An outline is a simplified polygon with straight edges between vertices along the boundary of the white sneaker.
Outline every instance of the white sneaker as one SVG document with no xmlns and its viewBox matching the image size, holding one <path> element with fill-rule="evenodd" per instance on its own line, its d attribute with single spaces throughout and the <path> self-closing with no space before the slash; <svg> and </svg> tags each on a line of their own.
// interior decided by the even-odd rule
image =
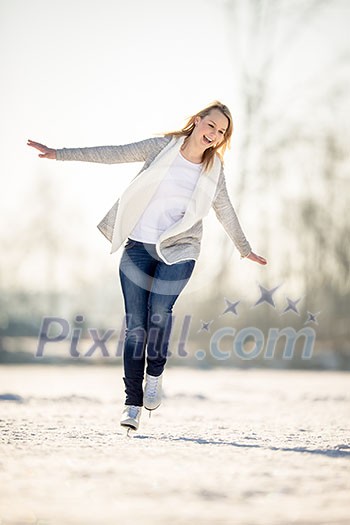
<svg viewBox="0 0 350 525">
<path fill-rule="evenodd" d="M 162 397 L 162 375 L 158 376 L 152 376 L 146 373 L 146 381 L 144 391 L 143 403 L 145 408 L 148 410 L 153 410 L 159 407 L 161 403 Z"/>
<path fill-rule="evenodd" d="M 120 425 L 123 426 L 131 428 L 134 430 L 138 430 L 139 422 L 141 414 L 142 406 L 126 405 L 125 406 L 121 416 Z"/>
</svg>

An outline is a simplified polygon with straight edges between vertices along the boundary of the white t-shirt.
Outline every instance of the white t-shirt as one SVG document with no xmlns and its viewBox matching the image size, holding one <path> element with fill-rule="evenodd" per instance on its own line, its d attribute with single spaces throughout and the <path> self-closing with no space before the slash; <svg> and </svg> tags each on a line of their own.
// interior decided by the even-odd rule
<svg viewBox="0 0 350 525">
<path fill-rule="evenodd" d="M 134 228 L 128 238 L 146 243 L 150 243 L 155 244 L 162 233 L 183 217 L 196 185 L 202 169 L 202 164 L 198 164 L 191 162 L 186 159 L 179 153 L 165 175 L 148 205 Z"/>
</svg>

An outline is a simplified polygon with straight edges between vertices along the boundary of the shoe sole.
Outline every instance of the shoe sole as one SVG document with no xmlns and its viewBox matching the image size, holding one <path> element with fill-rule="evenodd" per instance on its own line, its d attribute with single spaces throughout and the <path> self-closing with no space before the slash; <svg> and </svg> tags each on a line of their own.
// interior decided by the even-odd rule
<svg viewBox="0 0 350 525">
<path fill-rule="evenodd" d="M 137 431 L 136 430 L 139 428 L 135 426 L 130 424 L 125 424 L 121 423 L 120 425 L 125 428 L 133 430 Z"/>
<path fill-rule="evenodd" d="M 161 403 L 160 404 L 153 408 L 148 408 L 148 407 L 144 405 L 144 408 L 149 411 L 152 411 L 158 409 L 160 407 Z"/>
<path fill-rule="evenodd" d="M 120 422 L 120 425 L 124 427 L 130 428 L 134 430 L 137 430 L 138 429 L 138 425 L 133 424 L 132 422 L 127 422 L 128 421 L 124 422 Z"/>
</svg>

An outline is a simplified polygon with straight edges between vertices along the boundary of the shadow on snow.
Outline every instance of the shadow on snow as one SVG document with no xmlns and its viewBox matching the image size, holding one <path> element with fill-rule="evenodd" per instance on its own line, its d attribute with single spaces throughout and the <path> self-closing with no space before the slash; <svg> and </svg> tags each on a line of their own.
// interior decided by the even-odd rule
<svg viewBox="0 0 350 525">
<path fill-rule="evenodd" d="M 266 446 L 255 444 L 249 444 L 218 440 L 211 440 L 200 438 L 161 436 L 160 437 L 143 435 L 134 435 L 132 439 L 150 439 L 176 442 L 177 441 L 190 442 L 202 445 L 215 445 L 228 446 L 240 448 L 255 448 L 267 450 L 289 452 L 294 452 L 321 455 L 334 458 L 339 457 L 350 457 L 350 450 L 345 449 L 350 449 L 350 445 L 339 445 L 332 449 L 312 449 L 300 446 L 294 447 L 284 447 Z"/>
</svg>

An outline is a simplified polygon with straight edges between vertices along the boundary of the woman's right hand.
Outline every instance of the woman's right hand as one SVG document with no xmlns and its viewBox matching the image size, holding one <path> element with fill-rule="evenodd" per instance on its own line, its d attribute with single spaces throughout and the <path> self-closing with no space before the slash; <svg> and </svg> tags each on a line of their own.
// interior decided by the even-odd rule
<svg viewBox="0 0 350 525">
<path fill-rule="evenodd" d="M 28 139 L 27 145 L 33 147 L 41 152 L 38 156 L 41 158 L 56 159 L 56 150 L 48 147 L 44 145 L 33 141 Z"/>
</svg>

